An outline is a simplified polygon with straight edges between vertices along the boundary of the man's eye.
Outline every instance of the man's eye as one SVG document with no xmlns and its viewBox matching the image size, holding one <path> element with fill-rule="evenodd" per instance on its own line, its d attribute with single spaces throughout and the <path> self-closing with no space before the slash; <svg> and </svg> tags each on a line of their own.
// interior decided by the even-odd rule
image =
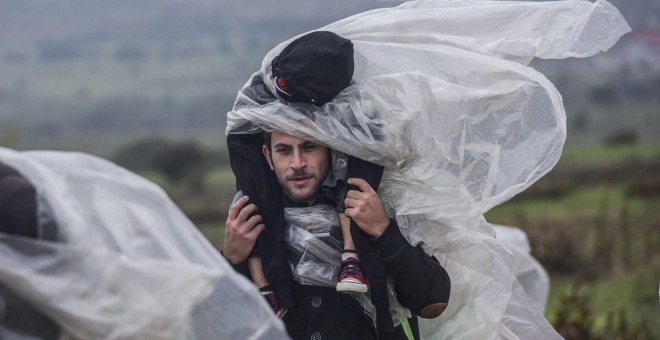
<svg viewBox="0 0 660 340">
<path fill-rule="evenodd" d="M 304 145 L 304 150 L 307 151 L 312 151 L 316 149 L 318 147 L 315 145 L 306 145 L 305 147 Z"/>
<path fill-rule="evenodd" d="M 284 155 L 290 153 L 290 149 L 278 149 L 275 151 L 279 154 L 283 154 Z"/>
</svg>

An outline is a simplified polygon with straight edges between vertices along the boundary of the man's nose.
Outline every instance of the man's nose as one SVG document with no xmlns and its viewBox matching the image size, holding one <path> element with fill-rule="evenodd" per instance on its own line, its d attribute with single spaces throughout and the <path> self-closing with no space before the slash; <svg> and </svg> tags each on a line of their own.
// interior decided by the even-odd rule
<svg viewBox="0 0 660 340">
<path fill-rule="evenodd" d="M 301 153 L 296 151 L 296 152 L 293 153 L 292 164 L 291 162 L 291 167 L 295 169 L 300 169 L 306 166 L 306 162 L 304 158 Z"/>
</svg>

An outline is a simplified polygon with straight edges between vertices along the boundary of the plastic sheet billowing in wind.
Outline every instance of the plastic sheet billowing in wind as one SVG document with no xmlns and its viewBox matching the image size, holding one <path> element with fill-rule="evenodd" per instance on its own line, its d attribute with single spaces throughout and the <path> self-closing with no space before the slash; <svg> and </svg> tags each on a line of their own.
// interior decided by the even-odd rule
<svg viewBox="0 0 660 340">
<path fill-rule="evenodd" d="M 40 151 L 20 152 L 0 148 L 0 161 L 18 171 L 37 188 L 40 231 L 50 228 L 55 240 L 33 239 L 0 233 L 0 320 L 3 320 L 7 299 L 16 297 L 56 322 L 62 330 L 62 339 L 125 339 L 154 340 L 177 339 L 287 339 L 283 324 L 276 318 L 253 284 L 235 272 L 214 248 L 159 187 L 136 175 L 109 162 L 84 154 Z M 0 324 L 0 339 L 13 339 L 19 333 Z"/>
<path fill-rule="evenodd" d="M 472 339 L 549 339 L 559 337 L 515 280 L 512 253 L 494 239 L 493 228 L 482 218 L 485 212 L 524 190 L 549 171 L 559 159 L 566 135 L 565 116 L 561 96 L 551 82 L 527 64 L 534 58 L 587 57 L 608 49 L 630 29 L 618 11 L 606 1 L 563 1 L 541 2 L 468 1 L 411 1 L 397 7 L 370 11 L 341 20 L 322 28 L 352 40 L 355 51 L 355 81 L 332 101 L 320 107 L 304 103 L 283 104 L 275 99 L 270 62 L 294 37 L 269 51 L 261 65 L 240 91 L 232 111 L 227 114 L 227 133 L 252 133 L 264 130 L 278 130 L 324 144 L 334 149 L 386 166 L 379 193 L 384 202 L 396 217 L 405 236 L 414 244 L 424 241 L 429 253 L 435 254 L 448 271 L 452 280 L 452 293 L 448 309 L 439 318 L 421 322 L 422 334 L 427 339 L 467 338 Z"/>
</svg>

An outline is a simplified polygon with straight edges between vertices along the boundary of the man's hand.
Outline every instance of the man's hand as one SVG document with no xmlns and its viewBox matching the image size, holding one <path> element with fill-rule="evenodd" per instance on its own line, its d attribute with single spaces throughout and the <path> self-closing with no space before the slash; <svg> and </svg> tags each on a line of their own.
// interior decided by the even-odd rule
<svg viewBox="0 0 660 340">
<path fill-rule="evenodd" d="M 346 208 L 344 213 L 356 222 L 359 227 L 370 236 L 377 238 L 384 232 L 390 223 L 389 219 L 382 206 L 380 199 L 375 191 L 365 180 L 358 178 L 350 178 L 347 182 L 358 187 L 362 191 L 352 190 L 348 191 L 347 196 L 344 202 Z"/>
<path fill-rule="evenodd" d="M 253 248 L 259 234 L 264 230 L 265 226 L 260 223 L 263 218 L 259 215 L 255 215 L 249 218 L 250 214 L 257 211 L 257 207 L 253 204 L 243 207 L 247 203 L 249 198 L 243 195 L 230 209 L 226 223 L 225 232 L 225 237 L 223 249 L 223 254 L 228 261 L 233 264 L 239 264 L 246 260 Z"/>
</svg>

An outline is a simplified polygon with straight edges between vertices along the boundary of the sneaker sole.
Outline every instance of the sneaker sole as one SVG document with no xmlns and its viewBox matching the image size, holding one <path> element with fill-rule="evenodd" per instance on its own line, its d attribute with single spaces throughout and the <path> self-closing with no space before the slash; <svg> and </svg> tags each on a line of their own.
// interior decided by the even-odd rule
<svg viewBox="0 0 660 340">
<path fill-rule="evenodd" d="M 336 289 L 338 292 L 347 293 L 365 293 L 368 291 L 368 287 L 366 284 L 358 283 L 340 282 L 336 284 Z"/>
</svg>

